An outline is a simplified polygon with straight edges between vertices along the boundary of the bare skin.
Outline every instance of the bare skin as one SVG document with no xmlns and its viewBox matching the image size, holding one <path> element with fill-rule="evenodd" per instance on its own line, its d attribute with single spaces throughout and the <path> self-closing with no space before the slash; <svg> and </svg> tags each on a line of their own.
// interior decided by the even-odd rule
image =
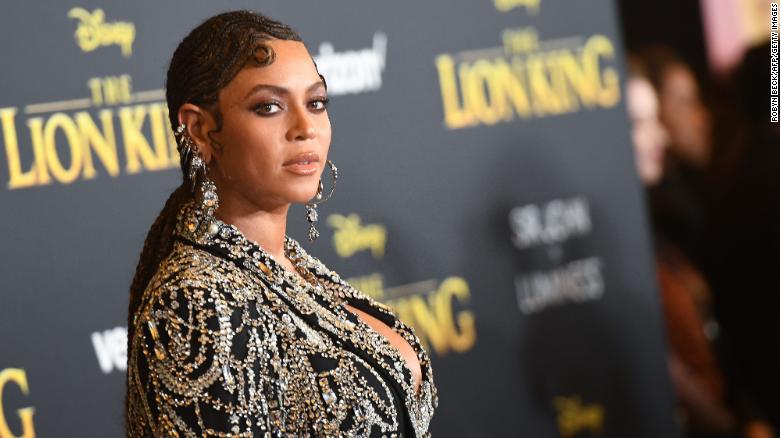
<svg viewBox="0 0 780 438">
<path fill-rule="evenodd" d="M 292 272 L 297 272 L 284 252 L 284 239 L 286 234 L 287 214 L 292 203 L 305 203 L 313 198 L 326 162 L 331 139 L 331 127 L 326 107 L 326 91 L 304 44 L 294 41 L 270 40 L 269 44 L 276 54 L 275 62 L 265 67 L 245 67 L 219 92 L 218 103 L 224 125 L 219 132 L 212 132 L 217 126 L 213 115 L 205 109 L 189 103 L 182 105 L 178 112 L 179 122 L 187 124 L 187 129 L 208 169 L 209 178 L 216 184 L 220 206 L 215 214 L 220 220 L 234 225 L 249 239 L 259 244 L 280 264 Z M 346 308 L 387 339 L 398 350 L 412 372 L 417 388 L 421 380 L 421 367 L 415 352 L 405 339 L 381 321 L 354 307 L 345 304 Z M 289 162 L 299 160 L 302 154 L 306 154 L 308 164 L 297 167 Z"/>
<path fill-rule="evenodd" d="M 418 391 L 422 376 L 420 364 L 412 347 L 396 332 L 376 318 L 362 311 L 345 303 L 346 308 L 356 314 L 362 320 L 380 334 L 386 337 L 395 348 L 398 349 L 401 355 L 407 363 L 407 367 L 410 369 L 415 385 L 415 390 Z"/>
<path fill-rule="evenodd" d="M 631 132 L 634 148 L 637 171 L 642 182 L 648 186 L 654 185 L 660 181 L 663 175 L 663 159 L 668 140 L 668 135 L 659 118 L 658 99 L 653 87 L 647 79 L 641 78 L 632 78 L 628 80 L 627 91 L 627 107 L 631 125 Z"/>
</svg>

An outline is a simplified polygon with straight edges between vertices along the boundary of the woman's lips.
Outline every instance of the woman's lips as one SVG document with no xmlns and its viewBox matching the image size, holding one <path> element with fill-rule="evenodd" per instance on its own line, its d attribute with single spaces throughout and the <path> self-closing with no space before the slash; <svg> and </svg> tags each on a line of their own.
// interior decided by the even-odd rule
<svg viewBox="0 0 780 438">
<path fill-rule="evenodd" d="M 293 173 L 300 175 L 310 175 L 316 173 L 319 167 L 319 157 L 316 153 L 310 152 L 302 153 L 297 155 L 283 163 L 283 167 Z"/>
</svg>

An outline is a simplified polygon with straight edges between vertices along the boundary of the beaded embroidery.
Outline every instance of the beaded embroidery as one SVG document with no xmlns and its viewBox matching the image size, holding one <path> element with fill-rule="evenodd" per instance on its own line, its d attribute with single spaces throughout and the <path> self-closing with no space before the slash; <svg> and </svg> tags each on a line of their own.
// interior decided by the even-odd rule
<svg viewBox="0 0 780 438">
<path fill-rule="evenodd" d="M 412 329 L 397 319 L 390 308 L 359 292 L 311 255 L 307 254 L 293 238 L 285 237 L 285 252 L 305 281 L 279 264 L 257 244 L 250 241 L 235 227 L 206 215 L 191 201 L 179 210 L 172 253 L 163 260 L 147 288 L 134 320 L 134 334 L 128 354 L 128 436 L 311 437 L 405 437 L 405 417 L 417 438 L 429 437 L 428 426 L 438 401 L 431 362 Z M 422 382 L 416 392 L 412 374 L 398 350 L 386 339 L 344 307 L 345 302 L 370 313 L 397 331 L 415 350 L 422 370 Z"/>
</svg>

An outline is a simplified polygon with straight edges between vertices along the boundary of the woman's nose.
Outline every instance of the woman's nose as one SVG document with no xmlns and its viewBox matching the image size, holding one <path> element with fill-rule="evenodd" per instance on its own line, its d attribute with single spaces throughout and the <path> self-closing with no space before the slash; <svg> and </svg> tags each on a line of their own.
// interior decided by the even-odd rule
<svg viewBox="0 0 780 438">
<path fill-rule="evenodd" d="M 288 141 L 298 141 L 307 140 L 315 137 L 316 133 L 315 127 L 311 116 L 305 108 L 296 105 L 290 112 L 291 121 L 290 122 L 290 128 L 288 131 Z"/>
</svg>

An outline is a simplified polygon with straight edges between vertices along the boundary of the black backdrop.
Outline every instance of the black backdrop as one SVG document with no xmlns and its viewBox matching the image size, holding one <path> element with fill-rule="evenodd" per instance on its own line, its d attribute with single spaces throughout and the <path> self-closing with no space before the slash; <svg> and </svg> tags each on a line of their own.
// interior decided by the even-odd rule
<svg viewBox="0 0 780 438">
<path fill-rule="evenodd" d="M 120 436 L 121 428 L 128 287 L 146 231 L 180 178 L 162 92 L 167 64 L 178 41 L 204 18 L 227 9 L 254 8 L 290 24 L 302 34 L 330 85 L 333 138 L 330 155 L 341 171 L 335 196 L 320 208 L 322 237 L 308 249 L 363 290 L 392 305 L 415 328 L 432 353 L 441 402 L 431 428 L 435 436 L 618 437 L 675 437 L 676 430 L 641 190 L 635 171 L 623 101 L 624 69 L 614 7 L 610 1 L 508 0 L 461 2 L 301 2 L 67 1 L 6 3 L 0 18 L 3 79 L 0 83 L 0 175 L 3 218 L 0 305 L 0 436 Z M 290 234 L 306 243 L 304 210 L 297 205 L 290 213 Z"/>
</svg>

